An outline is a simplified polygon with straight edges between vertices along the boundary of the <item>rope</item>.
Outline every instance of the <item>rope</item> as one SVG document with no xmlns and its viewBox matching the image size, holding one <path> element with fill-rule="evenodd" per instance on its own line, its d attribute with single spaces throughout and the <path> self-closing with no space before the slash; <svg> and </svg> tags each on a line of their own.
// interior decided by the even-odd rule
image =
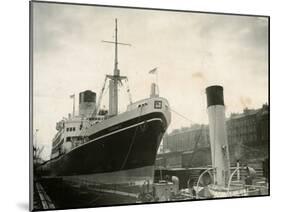
<svg viewBox="0 0 281 212">
<path fill-rule="evenodd" d="M 195 122 L 188 118 L 178 112 L 174 110 L 170 107 L 170 110 L 179 116 L 188 121 L 192 123 L 196 123 Z"/>
<path fill-rule="evenodd" d="M 201 135 L 204 133 L 202 133 L 204 128 L 202 124 L 201 127 L 200 131 L 201 131 L 198 136 L 198 138 L 195 143 L 193 150 L 193 152 L 191 156 L 191 158 L 189 164 L 191 165 L 192 164 L 195 152 L 196 148 L 197 150 L 198 143 L 201 137 Z"/>
<path fill-rule="evenodd" d="M 201 125 L 200 134 L 199 134 L 194 146 L 193 150 L 194 148 L 194 150 L 190 160 L 190 164 L 192 163 L 194 156 L 196 148 L 197 150 L 198 143 L 203 133 L 204 125 Z M 192 123 L 196 123 L 195 122 L 188 118 L 176 111 L 170 108 L 170 110 L 179 116 L 188 121 Z"/>
</svg>

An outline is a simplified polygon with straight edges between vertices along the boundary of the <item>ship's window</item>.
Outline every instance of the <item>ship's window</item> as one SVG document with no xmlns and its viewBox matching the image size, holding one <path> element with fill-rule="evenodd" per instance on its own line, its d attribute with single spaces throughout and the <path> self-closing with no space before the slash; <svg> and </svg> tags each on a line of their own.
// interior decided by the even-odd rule
<svg viewBox="0 0 281 212">
<path fill-rule="evenodd" d="M 162 107 L 162 101 L 155 101 L 154 104 L 154 108 L 157 109 L 161 109 Z"/>
<path fill-rule="evenodd" d="M 69 131 L 72 131 L 72 128 L 69 128 Z"/>
<path fill-rule="evenodd" d="M 75 127 L 73 127 L 72 130 L 75 131 Z"/>
<path fill-rule="evenodd" d="M 67 133 L 69 130 L 69 128 L 66 128 Z"/>
<path fill-rule="evenodd" d="M 66 140 L 67 141 L 71 141 L 71 137 L 67 137 Z"/>
</svg>

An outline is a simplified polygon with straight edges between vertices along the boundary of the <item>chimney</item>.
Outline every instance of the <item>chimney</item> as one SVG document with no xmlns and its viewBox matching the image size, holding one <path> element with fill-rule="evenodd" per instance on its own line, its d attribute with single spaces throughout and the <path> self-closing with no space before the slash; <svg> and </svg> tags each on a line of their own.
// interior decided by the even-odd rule
<svg viewBox="0 0 281 212">
<path fill-rule="evenodd" d="M 79 116 L 83 116 L 86 117 L 90 116 L 93 112 L 96 106 L 96 93 L 89 90 L 85 90 L 87 91 L 81 92 L 79 94 Z"/>
<path fill-rule="evenodd" d="M 212 86 L 206 88 L 207 102 L 207 106 L 209 121 L 209 130 L 211 151 L 212 167 L 216 169 L 214 178 L 215 184 L 223 186 L 227 185 L 230 175 L 230 165 L 228 143 L 227 138 L 225 116 L 225 110 L 223 92 L 223 87 L 216 85 Z"/>
</svg>

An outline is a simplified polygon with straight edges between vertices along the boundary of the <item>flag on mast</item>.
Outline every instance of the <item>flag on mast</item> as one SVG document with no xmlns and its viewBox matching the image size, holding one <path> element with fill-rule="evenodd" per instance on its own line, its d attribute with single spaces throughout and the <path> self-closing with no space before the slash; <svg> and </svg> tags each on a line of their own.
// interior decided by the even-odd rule
<svg viewBox="0 0 281 212">
<path fill-rule="evenodd" d="M 148 72 L 150 73 L 148 74 L 155 74 L 157 70 L 157 67 L 156 67 Z"/>
</svg>

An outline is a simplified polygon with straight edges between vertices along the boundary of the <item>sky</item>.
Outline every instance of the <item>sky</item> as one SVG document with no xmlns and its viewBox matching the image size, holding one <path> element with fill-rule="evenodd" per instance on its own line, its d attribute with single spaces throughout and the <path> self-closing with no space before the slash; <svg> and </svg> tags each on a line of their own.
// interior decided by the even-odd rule
<svg viewBox="0 0 281 212">
<path fill-rule="evenodd" d="M 157 66 L 160 95 L 168 100 L 172 109 L 186 117 L 194 123 L 204 124 L 208 123 L 205 88 L 211 85 L 223 85 L 227 117 L 232 113 L 241 113 L 245 107 L 252 108 L 258 108 L 268 101 L 268 19 L 259 17 L 209 14 L 198 13 L 102 7 L 44 3 L 33 3 L 33 73 L 34 131 L 39 128 L 36 138 L 37 144 L 44 147 L 43 155 L 45 159 L 49 158 L 51 147 L 51 141 L 56 132 L 56 123 L 72 111 L 72 99 L 68 98 L 72 94 L 76 95 L 76 108 L 78 108 L 78 93 L 85 90 L 93 90 L 99 95 L 106 74 L 112 74 L 114 65 L 114 45 L 102 43 L 101 40 L 114 40 L 114 19 L 118 18 L 118 38 L 120 42 L 129 43 L 133 46 L 119 46 L 119 67 L 121 74 L 128 77 L 130 90 L 134 101 L 149 97 L 150 85 L 155 80 L 155 76 L 147 73 Z M 172 112 L 172 121 L 167 132 L 190 125 L 192 123 Z M 129 99 L 125 88 L 120 88 L 120 112 L 125 111 Z M 108 101 L 108 91 L 104 97 L 101 105 L 107 107 Z"/>
</svg>

